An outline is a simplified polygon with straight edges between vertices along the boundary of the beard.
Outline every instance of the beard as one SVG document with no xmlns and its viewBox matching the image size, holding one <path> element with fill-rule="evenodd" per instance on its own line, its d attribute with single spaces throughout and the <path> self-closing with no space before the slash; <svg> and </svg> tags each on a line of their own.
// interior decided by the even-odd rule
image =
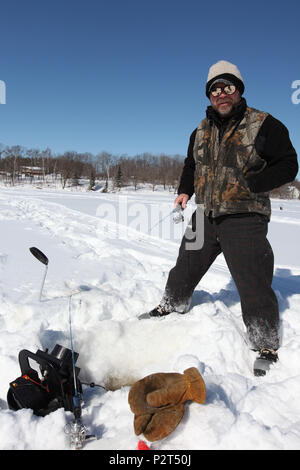
<svg viewBox="0 0 300 470">
<path fill-rule="evenodd" d="M 239 94 L 238 96 L 228 97 L 230 96 L 220 98 L 219 101 L 217 101 L 213 103 L 211 99 L 211 103 L 212 107 L 220 117 L 222 119 L 228 119 L 234 114 L 235 110 L 239 105 L 241 101 L 241 97 Z"/>
<path fill-rule="evenodd" d="M 230 115 L 234 107 L 234 103 L 231 101 L 227 101 L 225 102 L 224 102 L 216 104 L 215 109 L 220 115 L 221 117 L 225 117 Z"/>
</svg>

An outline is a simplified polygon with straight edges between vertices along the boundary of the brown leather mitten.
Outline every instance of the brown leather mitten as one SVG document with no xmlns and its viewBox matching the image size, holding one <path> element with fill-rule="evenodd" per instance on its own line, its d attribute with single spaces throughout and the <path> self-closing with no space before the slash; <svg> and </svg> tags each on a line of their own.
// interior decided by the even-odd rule
<svg viewBox="0 0 300 470">
<path fill-rule="evenodd" d="M 173 373 L 161 374 L 160 380 L 156 389 L 147 394 L 147 398 L 146 399 L 148 404 L 153 407 L 159 407 L 171 404 L 183 403 L 188 400 L 203 404 L 206 399 L 206 391 L 204 382 L 198 370 L 194 367 L 186 369 L 183 374 Z"/>
<path fill-rule="evenodd" d="M 184 411 L 183 403 L 188 400 L 204 404 L 206 397 L 206 391 L 204 382 L 199 372 L 196 368 L 192 367 L 184 371 L 184 374 L 176 373 L 160 373 L 152 374 L 136 382 L 131 388 L 129 392 L 128 400 L 131 410 L 134 414 L 134 429 L 137 436 L 143 432 L 148 441 L 155 440 L 164 438 L 173 431 L 183 417 Z"/>
<path fill-rule="evenodd" d="M 135 415 L 134 420 L 134 426 L 135 434 L 139 436 L 142 432 L 147 439 L 152 442 L 153 441 L 162 439 L 170 434 L 177 426 L 181 420 L 184 414 L 184 404 L 178 404 L 174 405 L 160 409 L 158 408 L 156 412 L 152 414 L 139 415 Z"/>
</svg>

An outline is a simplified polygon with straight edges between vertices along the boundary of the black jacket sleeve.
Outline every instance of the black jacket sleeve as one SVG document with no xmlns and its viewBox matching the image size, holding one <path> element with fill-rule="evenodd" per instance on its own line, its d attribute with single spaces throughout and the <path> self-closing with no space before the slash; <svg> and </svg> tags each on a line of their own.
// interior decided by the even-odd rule
<svg viewBox="0 0 300 470">
<path fill-rule="evenodd" d="M 195 162 L 193 154 L 193 150 L 194 144 L 197 128 L 191 134 L 187 153 L 187 157 L 185 158 L 184 163 L 183 169 L 178 190 L 178 194 L 188 194 L 191 199 L 194 193 L 194 180 Z"/>
<path fill-rule="evenodd" d="M 297 154 L 290 140 L 288 130 L 281 122 L 270 115 L 268 115 L 261 127 L 256 139 L 255 144 L 257 152 L 267 163 L 263 171 L 255 175 L 251 175 L 247 179 L 251 192 L 267 192 L 272 190 L 294 180 L 296 177 L 298 170 Z"/>
</svg>

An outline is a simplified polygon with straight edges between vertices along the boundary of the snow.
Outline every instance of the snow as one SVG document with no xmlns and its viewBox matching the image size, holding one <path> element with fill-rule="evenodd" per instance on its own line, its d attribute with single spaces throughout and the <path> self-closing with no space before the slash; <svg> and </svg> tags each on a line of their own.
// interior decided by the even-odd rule
<svg viewBox="0 0 300 470">
<path fill-rule="evenodd" d="M 192 199 L 186 210 L 184 223 L 175 226 L 168 215 L 173 207 L 174 194 L 160 189 L 153 191 L 145 189 L 106 193 L 20 186 L 16 187 L 0 187 L 0 370 L 0 449 L 70 449 L 64 426 L 74 418 L 71 413 L 60 409 L 43 418 L 35 416 L 31 410 L 23 409 L 16 412 L 8 409 L 6 399 L 9 383 L 21 374 L 17 356 L 20 350 L 54 349 L 56 342 L 70 348 L 69 325 L 69 302 L 71 297 L 73 337 L 75 351 L 79 352 L 80 379 L 84 382 L 94 382 L 110 389 L 83 387 L 82 422 L 99 438 L 86 444 L 85 450 L 136 449 L 139 438 L 134 434 L 132 413 L 127 402 L 130 384 L 154 372 L 181 372 L 194 365 L 203 376 L 207 390 L 206 404 L 186 403 L 184 417 L 176 429 L 166 438 L 151 444 L 153 450 L 234 449 L 300 449 L 300 319 L 299 312 L 300 290 L 300 200 L 272 200 L 272 215 L 268 237 L 275 253 L 275 269 L 273 285 L 279 301 L 282 331 L 282 342 L 278 360 L 266 377 L 254 377 L 252 370 L 255 354 L 246 343 L 238 293 L 221 254 L 195 290 L 190 311 L 185 316 L 174 314 L 165 318 L 139 321 L 136 316 L 153 308 L 160 301 L 169 271 L 175 263 L 182 234 L 195 205 Z M 41 301 L 38 298 L 45 267 L 30 254 L 30 246 L 37 246 L 49 257 L 49 265 Z M 166 217 L 159 225 L 158 219 Z"/>
</svg>

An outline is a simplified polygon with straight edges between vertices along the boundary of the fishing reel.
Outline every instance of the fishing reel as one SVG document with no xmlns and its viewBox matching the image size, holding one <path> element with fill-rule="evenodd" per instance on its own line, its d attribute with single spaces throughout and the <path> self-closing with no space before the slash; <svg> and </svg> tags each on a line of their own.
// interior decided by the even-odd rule
<svg viewBox="0 0 300 470">
<path fill-rule="evenodd" d="M 173 221 L 176 225 L 177 224 L 184 221 L 183 210 L 180 204 L 178 204 L 173 210 L 172 212 L 173 216 Z"/>
<path fill-rule="evenodd" d="M 74 404 L 75 384 L 76 386 L 76 392 L 80 395 L 82 392 L 82 387 L 78 377 L 80 370 L 77 366 L 73 368 L 72 351 L 58 344 L 57 343 L 51 352 L 38 350 L 35 354 L 27 350 L 21 350 L 19 354 L 19 362 L 22 375 L 12 382 L 11 381 L 7 396 L 7 400 L 9 408 L 16 411 L 23 408 L 31 408 L 36 416 L 45 416 L 59 408 L 63 408 L 74 413 L 76 405 Z M 39 365 L 40 375 L 35 368 L 31 367 L 29 360 L 33 361 Z M 74 351 L 74 365 L 78 358 L 79 354 Z"/>
</svg>

